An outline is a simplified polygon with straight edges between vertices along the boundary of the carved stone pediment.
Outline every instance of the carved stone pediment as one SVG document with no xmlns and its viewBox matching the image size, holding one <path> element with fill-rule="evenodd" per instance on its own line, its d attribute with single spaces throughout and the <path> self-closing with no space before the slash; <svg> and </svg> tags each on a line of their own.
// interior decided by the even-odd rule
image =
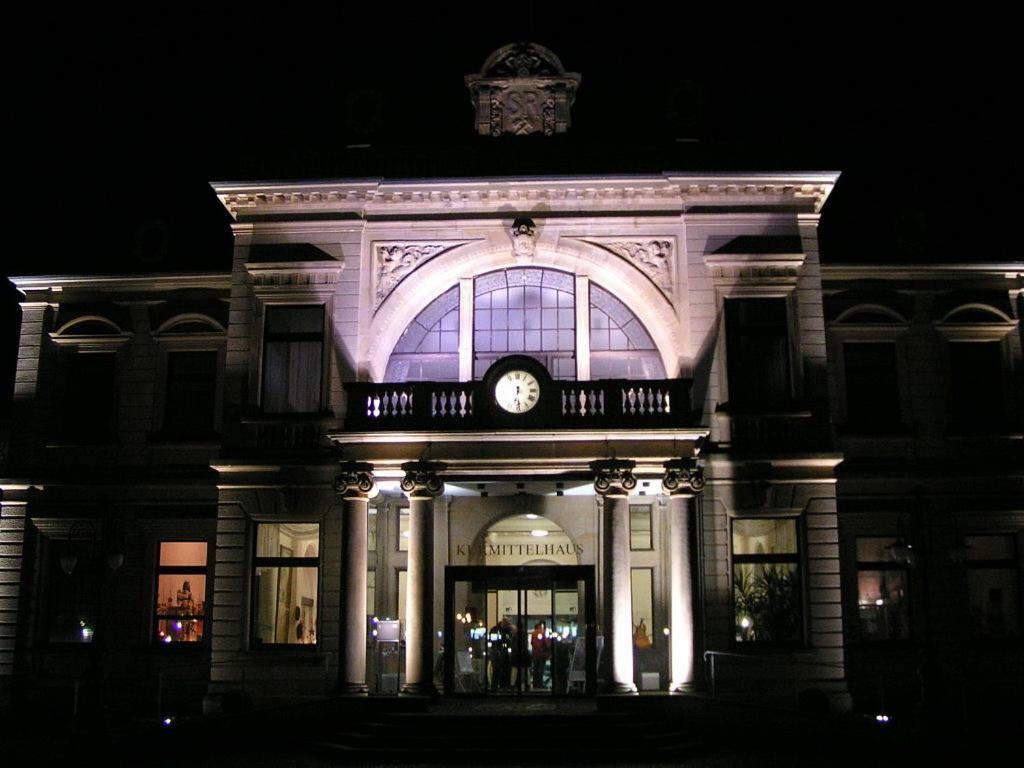
<svg viewBox="0 0 1024 768">
<path fill-rule="evenodd" d="M 422 263 L 435 256 L 465 243 L 467 241 L 427 242 L 390 242 L 377 242 L 373 243 L 375 288 L 374 311 L 378 308 L 402 280 Z"/>
<path fill-rule="evenodd" d="M 515 43 L 502 47 L 490 55 L 479 74 L 466 76 L 466 83 L 470 90 L 476 113 L 476 125 L 479 135 L 526 135 L 539 133 L 550 135 L 567 131 L 570 124 L 570 113 L 581 78 L 578 73 L 566 73 L 558 58 L 548 48 L 532 43 Z"/>
<path fill-rule="evenodd" d="M 639 269 L 660 289 L 671 299 L 673 280 L 674 238 L 641 238 L 633 239 L 611 238 L 589 238 L 582 241 L 609 251 L 631 263 Z"/>
</svg>

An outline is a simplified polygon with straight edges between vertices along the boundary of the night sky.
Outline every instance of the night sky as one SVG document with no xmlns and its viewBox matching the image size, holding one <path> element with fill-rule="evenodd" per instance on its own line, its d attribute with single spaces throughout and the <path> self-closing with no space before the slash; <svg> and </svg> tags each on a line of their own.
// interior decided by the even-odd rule
<svg viewBox="0 0 1024 768">
<path fill-rule="evenodd" d="M 801 17 L 746 18 L 740 7 L 718 19 L 699 18 L 689 7 L 672 17 L 660 6 L 631 3 L 614 11 L 548 11 L 540 2 L 484 7 L 448 3 L 407 11 L 398 6 L 287 20 L 247 6 L 230 20 L 194 10 L 193 15 L 48 20 L 8 34 L 26 36 L 8 68 L 21 138 L 9 151 L 25 176 L 22 220 L 34 235 L 23 246 L 4 249 L 3 274 L 109 273 L 226 270 L 231 266 L 229 221 L 207 185 L 210 180 L 461 176 L 682 171 L 840 170 L 844 173 L 824 212 L 820 230 L 825 262 L 1020 261 L 1003 221 L 1012 220 L 1019 158 L 1012 99 L 1019 99 L 1017 48 L 1005 40 L 1014 25 L 989 18 L 984 28 L 960 17 L 941 27 L 935 19 L 859 8 L 847 17 L 824 16 L 813 27 Z M 545 44 L 583 78 L 569 135 L 553 139 L 476 137 L 464 75 L 476 71 L 494 48 L 521 39 Z M 15 293 L 5 281 L 0 291 L 0 416 L 9 406 L 18 317 Z"/>
</svg>

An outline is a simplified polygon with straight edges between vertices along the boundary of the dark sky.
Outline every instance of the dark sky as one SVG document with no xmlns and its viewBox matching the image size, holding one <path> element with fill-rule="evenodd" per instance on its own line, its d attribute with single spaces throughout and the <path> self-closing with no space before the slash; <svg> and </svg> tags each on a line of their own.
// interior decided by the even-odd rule
<svg viewBox="0 0 1024 768">
<path fill-rule="evenodd" d="M 15 166 L 25 170 L 24 221 L 33 224 L 33 245 L 6 253 L 3 274 L 218 270 L 230 265 L 228 222 L 206 183 L 212 180 L 728 170 L 839 170 L 844 173 L 821 222 L 823 258 L 828 261 L 1008 260 L 1016 257 L 992 213 L 1010 213 L 1019 162 L 1012 109 L 1021 89 L 1009 79 L 1019 68 L 1007 26 L 992 18 L 983 29 L 960 17 L 943 28 L 932 18 L 888 10 L 878 18 L 864 8 L 805 22 L 812 14 L 750 18 L 737 6 L 718 19 L 700 18 L 689 7 L 670 17 L 662 4 L 549 10 L 540 2 L 496 6 L 437 4 L 411 11 L 395 6 L 286 19 L 251 7 L 228 19 L 204 13 L 50 20 L 20 29 L 24 45 L 8 54 L 21 140 L 13 145 Z M 583 77 L 569 135 L 554 142 L 476 138 L 464 75 L 477 70 L 491 50 L 518 39 L 543 43 Z M 4 283 L 1 326 L 5 372 L 16 353 L 14 292 Z M 986 226 L 974 221 L 985 210 Z"/>
</svg>

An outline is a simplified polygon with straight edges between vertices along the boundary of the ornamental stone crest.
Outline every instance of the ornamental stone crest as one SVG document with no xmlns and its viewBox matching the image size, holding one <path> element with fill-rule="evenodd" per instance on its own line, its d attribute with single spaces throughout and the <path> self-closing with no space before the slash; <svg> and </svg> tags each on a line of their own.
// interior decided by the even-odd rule
<svg viewBox="0 0 1024 768">
<path fill-rule="evenodd" d="M 375 270 L 376 286 L 374 306 L 376 311 L 399 283 L 422 262 L 461 243 L 376 243 L 375 248 Z"/>
<path fill-rule="evenodd" d="M 665 294 L 670 296 L 672 288 L 672 275 L 671 270 L 673 241 L 669 240 L 602 240 L 587 240 L 585 241 L 603 248 L 629 261 L 647 275 Z"/>
<path fill-rule="evenodd" d="M 665 471 L 662 481 L 662 488 L 667 495 L 694 495 L 700 493 L 706 484 L 702 468 L 697 463 L 695 459 L 675 459 L 664 463 Z"/>
<path fill-rule="evenodd" d="M 590 467 L 595 476 L 594 483 L 595 492 L 601 496 L 610 495 L 617 496 L 626 495 L 637 486 L 637 480 L 633 472 L 636 463 L 630 460 L 612 459 L 608 459 L 591 462 Z"/>
<path fill-rule="evenodd" d="M 530 262 L 534 256 L 536 251 L 536 231 L 533 220 L 523 218 L 515 220 L 510 231 L 514 256 L 518 262 Z"/>
<path fill-rule="evenodd" d="M 402 463 L 401 468 L 405 474 L 400 483 L 401 490 L 410 496 L 423 497 L 433 497 L 441 494 L 444 488 L 444 484 L 438 474 L 446 469 L 446 465 L 440 462 L 420 461 Z"/>
<path fill-rule="evenodd" d="M 492 136 L 541 134 L 548 135 L 567 132 L 570 124 L 570 113 L 581 78 L 578 73 L 566 73 L 557 56 L 545 47 L 532 43 L 521 42 L 505 46 L 492 53 L 483 66 L 479 74 L 469 75 L 465 78 L 476 112 L 476 127 L 479 134 Z"/>
<path fill-rule="evenodd" d="M 376 494 L 376 489 L 372 464 L 360 462 L 348 462 L 341 465 L 341 472 L 334 477 L 333 486 L 335 492 L 345 497 L 357 497 L 367 498 Z"/>
</svg>

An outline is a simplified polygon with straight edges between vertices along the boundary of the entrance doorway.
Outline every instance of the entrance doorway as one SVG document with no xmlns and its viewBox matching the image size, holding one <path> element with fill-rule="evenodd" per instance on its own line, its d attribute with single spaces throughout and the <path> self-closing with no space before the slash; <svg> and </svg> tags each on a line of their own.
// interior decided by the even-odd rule
<svg viewBox="0 0 1024 768">
<path fill-rule="evenodd" d="M 446 693 L 495 696 L 586 696 L 595 694 L 597 665 L 601 649 L 594 625 L 595 583 L 593 566 L 536 565 L 532 566 L 447 566 L 445 576 L 444 684 Z"/>
</svg>

